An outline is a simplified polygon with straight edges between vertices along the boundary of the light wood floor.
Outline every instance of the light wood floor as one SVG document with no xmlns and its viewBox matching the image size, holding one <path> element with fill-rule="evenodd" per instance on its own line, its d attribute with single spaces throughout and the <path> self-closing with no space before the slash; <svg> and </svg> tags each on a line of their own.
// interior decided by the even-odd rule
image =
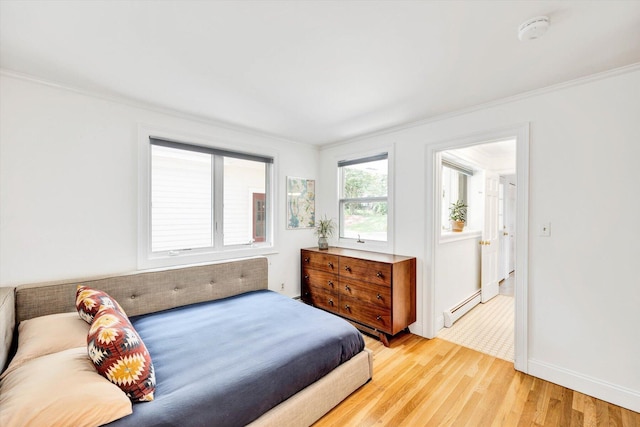
<svg viewBox="0 0 640 427">
<path fill-rule="evenodd" d="M 437 338 L 430 341 L 409 333 L 392 339 L 390 348 L 385 348 L 379 341 L 365 336 L 366 345 L 374 352 L 374 366 L 373 379 L 358 390 L 316 423 L 314 427 L 333 426 L 579 426 L 618 426 L 640 427 L 640 414 L 513 370 L 513 364 Z"/>
</svg>

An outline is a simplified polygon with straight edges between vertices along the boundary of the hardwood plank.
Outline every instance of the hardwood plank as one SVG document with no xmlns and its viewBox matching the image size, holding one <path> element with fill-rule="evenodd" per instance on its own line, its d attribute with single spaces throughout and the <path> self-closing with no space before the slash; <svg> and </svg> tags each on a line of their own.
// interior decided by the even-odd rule
<svg viewBox="0 0 640 427">
<path fill-rule="evenodd" d="M 596 399 L 596 425 L 601 426 L 607 427 L 610 425 L 609 422 L 608 405 L 606 402 Z"/>
<path fill-rule="evenodd" d="M 511 363 L 438 339 L 429 340 L 410 334 L 401 334 L 391 341 L 390 347 L 385 347 L 377 340 L 365 335 L 365 342 L 374 354 L 373 379 L 351 395 L 316 423 L 315 427 L 332 426 L 490 426 L 607 426 L 640 427 L 640 414 L 516 371 Z"/>
<path fill-rule="evenodd" d="M 532 387 L 527 395 L 526 399 L 520 419 L 518 421 L 518 426 L 524 426 L 533 425 L 538 411 L 537 409 L 541 394 L 544 387 L 544 383 L 536 377 L 533 381 Z"/>
<path fill-rule="evenodd" d="M 640 427 L 640 417 L 637 417 L 637 413 L 634 412 L 626 409 L 623 409 L 621 414 L 622 418 L 622 425 L 626 427 Z"/>
<path fill-rule="evenodd" d="M 608 406 L 609 418 L 609 422 L 610 426 L 621 427 L 622 425 L 622 421 L 621 408 L 610 404 Z"/>
<path fill-rule="evenodd" d="M 508 388 L 514 375 L 513 365 L 501 359 L 494 359 L 491 365 L 492 367 L 491 376 L 487 375 L 486 379 L 488 380 L 485 392 L 481 401 L 476 409 L 474 420 L 477 420 L 478 425 L 491 425 L 497 414 L 496 408 L 500 406 L 505 397 L 505 392 Z M 492 411 L 487 411 L 486 408 L 492 408 Z"/>
<path fill-rule="evenodd" d="M 512 386 L 515 391 L 513 395 L 508 394 L 499 411 L 506 412 L 505 418 L 497 417 L 494 421 L 493 426 L 512 426 L 517 425 L 523 411 L 527 396 L 533 384 L 534 378 L 527 375 L 517 374 L 512 381 Z"/>
<path fill-rule="evenodd" d="M 572 406 L 574 391 L 567 388 L 562 387 L 561 408 L 561 413 L 560 424 L 563 425 L 568 426 L 572 423 L 573 411 Z"/>
<path fill-rule="evenodd" d="M 583 395 L 584 405 L 584 427 L 593 427 L 597 426 L 596 407 L 596 399 L 590 396 Z"/>
<path fill-rule="evenodd" d="M 571 427 L 582 427 L 584 423 L 584 416 L 582 412 L 572 409 L 572 412 L 570 420 L 570 424 L 567 424 Z"/>
</svg>

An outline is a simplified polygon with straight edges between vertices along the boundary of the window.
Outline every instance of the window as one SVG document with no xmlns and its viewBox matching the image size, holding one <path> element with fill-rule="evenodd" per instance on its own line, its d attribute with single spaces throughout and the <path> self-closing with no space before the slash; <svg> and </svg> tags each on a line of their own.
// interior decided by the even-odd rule
<svg viewBox="0 0 640 427">
<path fill-rule="evenodd" d="M 442 158 L 442 180 L 441 178 L 442 187 L 441 222 L 442 230 L 446 231 L 451 229 L 449 217 L 451 205 L 457 201 L 461 200 L 468 205 L 468 195 L 467 191 L 468 185 L 468 181 L 467 177 L 473 175 L 473 171 L 469 168 Z"/>
<path fill-rule="evenodd" d="M 340 189 L 339 205 L 340 209 L 339 234 L 341 239 L 357 239 L 360 243 L 369 240 L 381 242 L 388 242 L 388 153 L 358 159 L 338 162 Z"/>
<path fill-rule="evenodd" d="M 267 247 L 271 246 L 270 180 L 273 158 L 175 142 L 150 137 L 150 164 L 148 257 L 154 258 L 202 253 L 220 252 L 260 246 Z"/>
</svg>

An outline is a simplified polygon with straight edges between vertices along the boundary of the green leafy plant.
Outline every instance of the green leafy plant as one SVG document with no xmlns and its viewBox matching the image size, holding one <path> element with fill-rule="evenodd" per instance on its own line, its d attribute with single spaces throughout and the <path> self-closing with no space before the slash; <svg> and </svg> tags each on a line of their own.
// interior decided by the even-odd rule
<svg viewBox="0 0 640 427">
<path fill-rule="evenodd" d="M 324 216 L 324 218 L 318 220 L 315 232 L 314 233 L 320 237 L 326 238 L 332 236 L 335 230 L 335 225 L 333 219 L 329 219 Z"/>
<path fill-rule="evenodd" d="M 467 209 L 468 207 L 462 200 L 458 200 L 454 203 L 452 203 L 449 209 L 450 211 L 449 219 L 453 221 L 457 221 L 466 222 Z"/>
</svg>

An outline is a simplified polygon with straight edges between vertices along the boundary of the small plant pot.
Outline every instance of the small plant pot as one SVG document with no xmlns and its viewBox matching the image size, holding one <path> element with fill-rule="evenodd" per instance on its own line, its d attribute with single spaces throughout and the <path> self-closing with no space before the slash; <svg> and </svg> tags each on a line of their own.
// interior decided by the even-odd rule
<svg viewBox="0 0 640 427">
<path fill-rule="evenodd" d="M 319 237 L 318 240 L 318 248 L 321 250 L 328 250 L 329 247 L 327 238 L 325 237 Z"/>
<path fill-rule="evenodd" d="M 462 232 L 465 224 L 465 222 L 461 221 L 456 221 L 452 220 L 450 221 L 451 225 L 451 230 L 454 232 Z"/>
</svg>

